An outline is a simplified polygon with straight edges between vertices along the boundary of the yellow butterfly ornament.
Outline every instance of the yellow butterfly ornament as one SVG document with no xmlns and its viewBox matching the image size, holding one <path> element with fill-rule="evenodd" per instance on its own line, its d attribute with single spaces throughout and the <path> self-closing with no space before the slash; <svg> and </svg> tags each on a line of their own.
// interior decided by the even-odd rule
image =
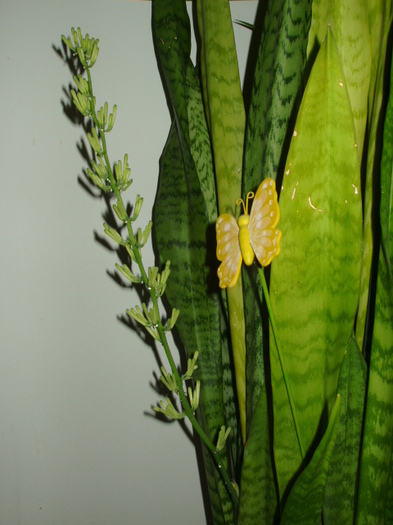
<svg viewBox="0 0 393 525">
<path fill-rule="evenodd" d="M 260 185 L 255 195 L 251 191 L 247 195 L 245 204 L 242 198 L 236 201 L 236 205 L 242 205 L 244 213 L 239 217 L 238 222 L 231 214 L 221 214 L 216 221 L 216 231 L 217 245 L 216 256 L 221 263 L 217 272 L 219 279 L 219 286 L 223 288 L 235 286 L 241 271 L 242 260 L 248 267 L 253 263 L 255 254 L 260 264 L 265 267 L 280 253 L 280 241 L 282 232 L 275 229 L 280 217 L 275 181 L 268 177 Z M 255 199 L 249 216 L 248 212 L 248 203 L 251 198 Z"/>
</svg>

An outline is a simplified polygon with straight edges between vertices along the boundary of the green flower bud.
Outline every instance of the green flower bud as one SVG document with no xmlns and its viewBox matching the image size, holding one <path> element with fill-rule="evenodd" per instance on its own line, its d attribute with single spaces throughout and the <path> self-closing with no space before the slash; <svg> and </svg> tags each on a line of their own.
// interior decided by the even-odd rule
<svg viewBox="0 0 393 525">
<path fill-rule="evenodd" d="M 102 106 L 97 112 L 97 116 L 98 124 L 99 129 L 104 130 L 106 126 L 108 117 L 108 104 L 106 101 L 103 108 Z"/>
<path fill-rule="evenodd" d="M 101 156 L 104 153 L 102 147 L 101 142 L 97 134 L 97 130 L 93 127 L 92 129 L 92 133 L 87 133 L 87 137 L 92 148 L 95 152 L 96 154 Z"/>
<path fill-rule="evenodd" d="M 154 327 L 152 328 L 148 326 L 145 327 L 145 328 L 148 333 L 157 341 L 160 341 L 160 336 L 158 332 L 157 328 Z"/>
<path fill-rule="evenodd" d="M 148 270 L 148 287 L 151 288 L 156 288 L 157 282 L 157 277 L 159 276 L 157 267 L 149 267 Z"/>
<path fill-rule="evenodd" d="M 81 94 L 86 96 L 90 96 L 89 89 L 89 85 L 87 80 L 81 75 L 76 76 L 76 74 L 73 78 L 76 86 L 77 86 L 78 90 Z"/>
<path fill-rule="evenodd" d="M 132 261 L 136 262 L 135 254 L 134 253 L 133 249 L 131 245 L 127 243 L 126 245 L 125 243 L 125 247 Z"/>
<path fill-rule="evenodd" d="M 108 179 L 108 174 L 106 166 L 102 157 L 101 156 L 97 156 L 99 163 L 98 165 L 94 160 L 90 161 L 94 171 L 101 179 L 106 180 Z"/>
<path fill-rule="evenodd" d="M 117 203 L 112 206 L 119 220 L 125 223 L 127 221 L 128 217 L 125 209 L 122 200 L 118 200 Z"/>
<path fill-rule="evenodd" d="M 150 323 L 151 326 L 156 327 L 157 327 L 160 322 L 160 318 L 158 309 L 152 308 L 148 310 L 146 304 L 142 302 L 142 306 L 144 314 L 146 318 Z"/>
<path fill-rule="evenodd" d="M 87 66 L 87 62 L 86 62 L 84 50 L 80 47 L 77 47 L 76 50 L 77 53 L 80 61 L 83 67 L 86 68 Z"/>
<path fill-rule="evenodd" d="M 132 309 L 127 309 L 126 312 L 129 316 L 143 326 L 147 327 L 150 323 L 149 322 L 145 317 L 139 306 L 136 306 L 135 309 L 131 308 Z"/>
<path fill-rule="evenodd" d="M 73 101 L 74 104 L 79 112 L 84 116 L 90 116 L 91 114 L 91 105 L 90 101 L 87 97 L 80 93 L 79 92 L 77 93 L 73 90 L 71 90 L 71 94 Z"/>
<path fill-rule="evenodd" d="M 152 227 L 153 224 L 152 221 L 149 221 L 149 222 L 142 234 L 140 244 L 142 248 L 146 243 L 149 237 Z"/>
<path fill-rule="evenodd" d="M 70 39 L 71 38 L 66 38 L 65 35 L 61 35 L 62 40 L 67 47 L 71 50 L 71 52 L 75 53 L 75 48 Z"/>
<path fill-rule="evenodd" d="M 109 226 L 108 224 L 104 223 L 104 233 L 114 240 L 114 241 L 120 245 L 124 246 L 125 244 L 125 242 L 117 231 Z"/>
<path fill-rule="evenodd" d="M 166 284 L 170 274 L 170 260 L 167 260 L 165 266 L 165 267 L 161 274 L 161 284 Z"/>
<path fill-rule="evenodd" d="M 176 410 L 171 401 L 167 396 L 166 401 L 166 402 L 162 400 L 160 402 L 161 408 L 157 407 L 153 407 L 153 409 L 157 412 L 163 413 L 165 415 L 169 418 L 177 420 L 181 420 L 185 417 L 185 413 L 180 413 Z"/>
<path fill-rule="evenodd" d="M 189 386 L 188 389 L 188 395 L 191 409 L 192 409 L 194 413 L 197 409 L 199 405 L 200 393 L 200 382 L 199 379 L 196 383 L 196 388 L 195 386 L 194 392 Z"/>
<path fill-rule="evenodd" d="M 89 177 L 98 188 L 105 192 L 110 192 L 111 190 L 110 186 L 107 186 L 103 180 L 98 176 L 89 168 L 87 168 L 87 174 Z"/>
<path fill-rule="evenodd" d="M 131 171 L 128 161 L 128 156 L 127 153 L 124 157 L 123 165 L 120 159 L 116 165 L 115 163 L 115 174 L 119 189 L 122 191 L 129 187 L 132 182 L 133 181 L 129 182 L 129 178 Z"/>
<path fill-rule="evenodd" d="M 226 441 L 230 433 L 231 429 L 229 426 L 228 429 L 225 429 L 225 426 L 222 426 L 220 430 L 217 443 L 216 448 L 218 451 L 222 451 L 225 447 L 226 445 Z"/>
<path fill-rule="evenodd" d="M 178 392 L 178 388 L 175 380 L 172 374 L 170 374 L 165 370 L 164 366 L 161 366 L 161 370 L 162 374 L 160 377 L 161 382 L 165 385 L 167 389 L 171 391 L 176 393 Z"/>
<path fill-rule="evenodd" d="M 198 351 L 196 351 L 193 356 L 194 357 L 188 359 L 187 364 L 187 370 L 183 377 L 183 380 L 186 380 L 191 379 L 193 374 L 194 370 L 198 368 L 196 364 L 199 355 Z"/>
<path fill-rule="evenodd" d="M 170 319 L 168 319 L 165 329 L 168 331 L 172 330 L 179 316 L 180 312 L 178 309 L 174 308 L 172 311 L 172 314 Z"/>
<path fill-rule="evenodd" d="M 115 122 L 117 111 L 117 107 L 115 104 L 113 107 L 113 111 L 109 116 L 108 121 L 108 125 L 106 131 L 106 132 L 110 132 L 113 128 Z"/>
<path fill-rule="evenodd" d="M 140 283 L 141 279 L 140 278 L 135 276 L 127 265 L 123 264 L 121 267 L 117 262 L 115 266 L 120 273 L 128 280 L 132 283 Z"/>
<path fill-rule="evenodd" d="M 73 27 L 71 30 L 72 37 L 74 42 L 74 46 L 75 48 L 79 47 L 80 43 L 79 45 L 78 33 L 81 34 L 81 31 L 79 27 L 77 32 Z"/>
<path fill-rule="evenodd" d="M 98 57 L 99 51 L 98 42 L 100 41 L 97 39 L 95 40 L 93 40 L 93 44 L 90 56 L 90 68 L 94 66 Z"/>
<path fill-rule="evenodd" d="M 143 203 L 143 198 L 138 194 L 137 193 L 136 201 L 135 203 L 133 216 L 131 218 L 132 221 L 135 221 L 138 217 L 142 207 Z"/>
</svg>

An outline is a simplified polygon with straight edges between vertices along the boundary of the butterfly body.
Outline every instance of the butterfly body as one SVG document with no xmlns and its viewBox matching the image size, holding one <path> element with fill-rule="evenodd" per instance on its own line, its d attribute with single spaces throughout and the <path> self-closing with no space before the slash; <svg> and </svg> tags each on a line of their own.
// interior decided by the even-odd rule
<svg viewBox="0 0 393 525">
<path fill-rule="evenodd" d="M 267 266 L 280 251 L 281 231 L 274 229 L 279 220 L 279 210 L 274 180 L 269 178 L 261 183 L 255 195 L 251 192 L 247 195 L 246 204 L 240 198 L 236 204 L 243 204 L 244 214 L 240 216 L 238 222 L 231 214 L 223 214 L 218 217 L 216 224 L 217 250 L 216 254 L 218 259 L 221 263 L 218 269 L 219 286 L 223 288 L 235 286 L 241 271 L 242 260 L 247 265 L 251 265 L 256 257 L 262 266 Z M 248 200 L 254 197 L 254 201 L 250 214 L 248 214 Z"/>
<path fill-rule="evenodd" d="M 239 231 L 239 240 L 241 255 L 245 264 L 249 266 L 253 263 L 255 257 L 253 249 L 250 242 L 250 233 L 248 227 L 250 218 L 248 214 L 244 214 L 239 217 L 238 221 Z"/>
</svg>

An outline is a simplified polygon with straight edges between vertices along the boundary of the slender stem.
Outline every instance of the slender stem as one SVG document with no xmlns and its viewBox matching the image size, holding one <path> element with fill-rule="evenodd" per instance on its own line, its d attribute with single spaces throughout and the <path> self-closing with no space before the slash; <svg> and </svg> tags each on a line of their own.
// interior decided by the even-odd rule
<svg viewBox="0 0 393 525">
<path fill-rule="evenodd" d="M 259 267 L 258 268 L 269 317 L 277 351 L 278 358 L 280 365 L 285 386 L 292 415 L 299 446 L 302 458 L 305 458 L 305 452 L 300 430 L 296 409 L 292 394 L 286 369 L 284 357 L 279 341 L 277 328 L 270 301 L 270 297 L 263 269 Z"/>
<path fill-rule="evenodd" d="M 161 324 L 158 325 L 158 330 L 164 349 L 178 388 L 178 392 L 184 411 L 193 427 L 196 432 L 211 453 L 221 475 L 224 483 L 227 489 L 237 513 L 238 505 L 238 497 L 234 489 L 227 471 L 224 465 L 222 456 L 203 429 L 196 418 L 195 415 L 190 406 L 187 398 L 183 390 L 182 382 L 172 356 L 165 333 Z"/>
</svg>

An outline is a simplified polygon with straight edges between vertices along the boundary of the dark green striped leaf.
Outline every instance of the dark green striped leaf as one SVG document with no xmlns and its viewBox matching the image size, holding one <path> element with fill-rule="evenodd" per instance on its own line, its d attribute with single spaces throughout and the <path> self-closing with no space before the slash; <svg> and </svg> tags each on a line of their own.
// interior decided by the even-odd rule
<svg viewBox="0 0 393 525">
<path fill-rule="evenodd" d="M 180 309 L 180 316 L 176 325 L 188 357 L 199 350 L 198 368 L 194 379 L 201 379 L 201 396 L 198 415 L 206 432 L 214 443 L 221 425 L 233 424 L 236 411 L 233 388 L 227 380 L 223 385 L 223 377 L 228 375 L 229 360 L 227 339 L 222 330 L 223 320 L 222 306 L 216 277 L 212 271 L 212 256 L 207 246 L 214 246 L 214 228 L 211 221 L 216 217 L 214 182 L 211 153 L 198 83 L 189 55 L 189 25 L 185 0 L 153 0 L 153 26 L 156 50 L 164 75 L 175 119 L 160 163 L 160 177 L 154 213 L 154 235 L 161 263 L 170 260 L 172 273 L 165 292 L 171 306 Z M 230 524 L 234 522 L 232 505 L 220 476 L 214 467 L 209 453 L 203 449 L 213 515 L 216 524 Z M 234 424 L 231 440 L 236 444 L 237 428 Z M 231 449 L 236 451 L 236 445 Z"/>
<path fill-rule="evenodd" d="M 207 224 L 201 191 L 197 182 L 190 188 L 190 181 L 186 182 L 181 150 L 176 128 L 172 127 L 171 133 L 162 157 L 160 179 L 154 214 L 154 234 L 161 261 L 171 259 L 171 274 L 167 287 L 166 295 L 171 305 L 180 309 L 180 315 L 176 326 L 188 356 L 192 356 L 196 350 L 200 353 L 196 378 L 201 380 L 201 397 L 198 415 L 205 430 L 214 442 L 221 425 L 226 425 L 223 403 L 223 379 L 222 352 L 227 352 L 225 341 L 221 341 L 220 306 L 218 294 L 210 294 L 208 288 L 208 269 L 206 265 L 206 236 Z M 232 513 L 231 505 L 224 487 L 208 453 L 204 453 L 210 497 L 216 524 L 233 523 L 224 516 Z"/>
<path fill-rule="evenodd" d="M 393 282 L 393 64 L 390 73 L 390 95 L 387 106 L 385 118 L 383 142 L 383 147 L 381 163 L 381 195 L 380 210 L 381 232 L 381 241 L 386 260 L 387 269 L 390 281 Z"/>
<path fill-rule="evenodd" d="M 370 318 L 368 310 L 370 302 L 369 295 L 371 289 L 374 296 L 375 280 L 370 276 L 375 275 L 375 268 L 372 268 L 373 259 L 378 251 L 378 245 L 374 246 L 376 235 L 375 206 L 379 200 L 379 186 L 374 177 L 379 171 L 379 162 L 381 151 L 381 112 L 384 101 L 384 87 L 386 67 L 386 57 L 389 50 L 388 39 L 391 26 L 393 4 L 391 0 L 367 0 L 370 33 L 371 51 L 371 72 L 368 105 L 368 126 L 367 161 L 363 194 L 364 210 L 362 274 L 361 279 L 361 289 L 356 327 L 356 336 L 359 346 L 367 356 L 367 361 L 369 357 L 372 335 L 368 329 L 368 322 Z"/>
<path fill-rule="evenodd" d="M 248 111 L 243 189 L 245 193 L 258 187 L 261 181 L 267 177 L 275 178 L 284 165 L 294 124 L 294 119 L 303 89 L 303 76 L 306 63 L 306 53 L 311 14 L 311 0 L 273 0 L 268 2 L 254 75 L 250 106 Z M 261 25 L 261 20 L 256 20 L 256 25 Z"/>
<path fill-rule="evenodd" d="M 384 523 L 386 509 L 389 477 L 393 448 L 393 287 L 388 275 L 386 260 L 381 248 L 378 269 L 377 292 L 369 377 L 365 420 L 360 468 L 360 477 L 358 493 L 358 500 L 357 521 L 358 525 Z"/>
<path fill-rule="evenodd" d="M 238 525 L 252 525 L 261 524 L 266 525 L 273 524 L 278 507 L 278 497 L 276 491 L 272 461 L 269 429 L 268 408 L 266 392 L 263 387 L 254 413 L 247 442 L 244 448 L 244 452 L 241 477 L 241 486 L 239 512 Z"/>
<path fill-rule="evenodd" d="M 393 170 L 393 82 L 390 86 L 390 96 L 385 119 L 381 176 L 381 203 L 380 210 L 381 232 L 381 246 L 379 253 L 378 270 L 374 320 L 364 433 L 361 459 L 358 504 L 358 524 L 387 523 L 385 515 L 387 510 L 391 514 L 391 504 L 387 508 L 388 497 L 391 493 L 391 470 L 393 447 L 393 285 L 391 265 L 392 261 L 393 210 L 392 205 Z"/>
<path fill-rule="evenodd" d="M 354 337 L 350 341 L 342 365 L 337 390 L 341 397 L 341 407 L 336 440 L 330 464 L 325 493 L 323 521 L 324 525 L 350 524 L 354 523 L 357 479 L 358 471 L 358 463 L 362 428 L 366 382 L 366 364 Z"/>
<path fill-rule="evenodd" d="M 311 0 L 273 0 L 268 2 L 263 20 L 260 5 L 256 22 L 256 32 L 263 23 L 252 87 L 251 99 L 247 119 L 244 165 L 243 186 L 244 194 L 260 185 L 262 180 L 268 176 L 275 179 L 279 171 L 279 165 L 285 161 L 299 101 L 303 86 L 308 31 L 311 15 Z M 247 420 L 251 421 L 253 413 L 265 380 L 265 369 L 263 349 L 262 305 L 260 283 L 255 266 L 249 270 L 243 279 L 246 327 L 247 365 Z"/>
<path fill-rule="evenodd" d="M 338 396 L 332 410 L 329 423 L 325 433 L 310 462 L 297 479 L 292 488 L 285 506 L 280 525 L 321 525 L 321 515 L 326 481 L 329 468 L 329 464 L 336 438 L 340 408 L 340 397 Z"/>
<path fill-rule="evenodd" d="M 241 191 L 245 115 L 240 82 L 229 0 L 197 0 L 198 25 L 201 39 L 200 59 L 205 108 L 210 132 L 216 180 L 219 214 L 231 212 L 235 216 L 236 200 L 240 197 Z M 246 436 L 246 388 L 245 365 L 246 358 L 245 339 L 245 326 L 243 300 L 242 282 L 240 278 L 234 288 L 227 288 L 228 313 L 233 360 L 234 364 L 241 432 L 244 443 Z"/>
</svg>

